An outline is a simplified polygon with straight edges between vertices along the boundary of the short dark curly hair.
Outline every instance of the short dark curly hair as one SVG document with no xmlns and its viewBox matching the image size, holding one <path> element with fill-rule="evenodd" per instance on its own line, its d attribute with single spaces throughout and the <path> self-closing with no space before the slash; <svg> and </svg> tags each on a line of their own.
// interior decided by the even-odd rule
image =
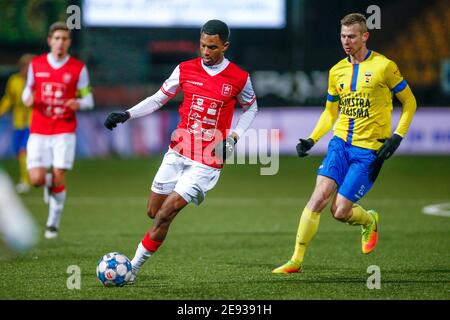
<svg viewBox="0 0 450 320">
<path fill-rule="evenodd" d="M 208 20 L 202 27 L 200 33 L 204 33 L 210 35 L 218 35 L 222 42 L 228 42 L 229 40 L 230 35 L 230 31 L 226 23 L 220 20 Z"/>
</svg>

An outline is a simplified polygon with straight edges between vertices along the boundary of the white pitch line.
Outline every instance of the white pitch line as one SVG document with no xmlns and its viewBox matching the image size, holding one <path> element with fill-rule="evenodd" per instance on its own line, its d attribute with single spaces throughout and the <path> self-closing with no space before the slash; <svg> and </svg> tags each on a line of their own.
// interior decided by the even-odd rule
<svg viewBox="0 0 450 320">
<path fill-rule="evenodd" d="M 450 217 L 450 203 L 437 203 L 439 204 L 434 204 L 426 206 L 422 209 L 423 214 L 439 216 Z"/>
</svg>

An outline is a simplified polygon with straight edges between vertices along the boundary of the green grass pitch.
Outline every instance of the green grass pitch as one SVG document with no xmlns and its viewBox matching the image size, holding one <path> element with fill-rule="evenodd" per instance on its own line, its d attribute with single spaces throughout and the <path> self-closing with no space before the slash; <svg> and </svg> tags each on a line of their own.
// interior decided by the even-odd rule
<svg viewBox="0 0 450 320">
<path fill-rule="evenodd" d="M 292 252 L 300 214 L 314 186 L 316 169 L 323 157 L 292 158 L 282 156 L 278 175 L 261 177 L 258 165 L 230 165 L 225 168 L 215 189 L 210 192 L 201 206 L 188 205 L 174 221 L 164 244 L 142 269 L 135 285 L 121 288 L 104 288 L 95 276 L 97 260 L 108 251 L 119 251 L 132 258 L 136 246 L 151 224 L 145 213 L 149 187 L 162 158 L 140 159 L 79 160 L 68 176 L 68 198 L 62 222 L 60 236 L 57 240 L 44 240 L 43 229 L 47 216 L 47 208 L 42 201 L 42 189 L 34 190 L 22 197 L 40 225 L 40 242 L 32 251 L 22 256 L 13 255 L 0 248 L 0 299 L 295 299 L 450 299 L 450 217 L 429 216 L 422 213 L 422 208 L 428 204 L 450 202 L 450 157 L 413 157 L 395 156 L 386 163 L 376 184 L 360 203 L 365 207 L 375 209 L 380 213 L 379 244 L 372 254 L 365 256 L 360 253 L 360 228 L 346 225 L 333 219 L 327 208 L 323 213 L 318 232 L 306 255 L 303 274 L 275 275 L 270 271 L 287 260 Z M 81 267 L 81 290 L 69 290 L 66 285 L 70 264 Z M 381 289 L 367 289 L 368 276 L 367 268 L 372 265 L 379 266 L 381 273 Z M 15 161 L 7 161 L 2 164 L 15 177 L 17 168 Z"/>
</svg>

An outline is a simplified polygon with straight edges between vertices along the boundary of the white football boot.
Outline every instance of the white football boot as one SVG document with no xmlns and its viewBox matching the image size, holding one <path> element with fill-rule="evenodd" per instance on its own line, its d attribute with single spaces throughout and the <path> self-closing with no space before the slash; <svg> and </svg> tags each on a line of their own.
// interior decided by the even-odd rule
<svg viewBox="0 0 450 320">
<path fill-rule="evenodd" d="M 48 226 L 50 227 L 47 227 L 44 235 L 46 239 L 54 239 L 58 237 L 58 230 L 57 228 L 53 226 Z"/>
</svg>

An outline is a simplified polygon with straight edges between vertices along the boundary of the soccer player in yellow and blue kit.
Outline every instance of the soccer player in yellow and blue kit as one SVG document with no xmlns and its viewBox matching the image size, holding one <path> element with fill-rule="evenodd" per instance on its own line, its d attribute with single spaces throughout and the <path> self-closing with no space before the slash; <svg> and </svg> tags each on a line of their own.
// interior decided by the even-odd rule
<svg viewBox="0 0 450 320">
<path fill-rule="evenodd" d="M 14 131 L 13 136 L 13 150 L 16 155 L 19 162 L 20 174 L 20 181 L 16 186 L 17 192 L 22 193 L 28 191 L 30 187 L 28 174 L 26 166 L 26 147 L 29 135 L 29 127 L 30 123 L 31 109 L 25 106 L 22 101 L 22 94 L 26 81 L 28 66 L 34 55 L 26 54 L 19 59 L 19 65 L 20 71 L 10 76 L 7 82 L 5 93 L 0 102 L 0 117 L 11 109 L 12 115 L 12 119 Z"/>
<path fill-rule="evenodd" d="M 408 129 L 416 109 L 416 101 L 407 83 L 403 78 L 394 62 L 379 53 L 367 49 L 366 44 L 369 37 L 365 18 L 362 14 L 352 13 L 341 19 L 341 43 L 348 57 L 339 62 L 330 69 L 327 100 L 325 109 L 312 133 L 308 139 L 301 139 L 296 149 L 300 157 L 306 156 L 309 149 L 334 126 L 334 136 L 329 142 L 327 154 L 319 168 L 315 189 L 301 216 L 296 239 L 294 254 L 288 262 L 272 271 L 275 273 L 295 273 L 301 271 L 306 248 L 317 232 L 321 212 L 331 200 L 331 212 L 335 219 L 353 225 L 362 226 L 362 252 L 368 255 L 375 247 L 378 240 L 378 213 L 373 210 L 367 210 L 356 204 L 372 187 L 384 161 L 394 153 Z M 391 133 L 391 118 L 393 93 L 402 104 L 402 114 L 394 134 Z"/>
</svg>

